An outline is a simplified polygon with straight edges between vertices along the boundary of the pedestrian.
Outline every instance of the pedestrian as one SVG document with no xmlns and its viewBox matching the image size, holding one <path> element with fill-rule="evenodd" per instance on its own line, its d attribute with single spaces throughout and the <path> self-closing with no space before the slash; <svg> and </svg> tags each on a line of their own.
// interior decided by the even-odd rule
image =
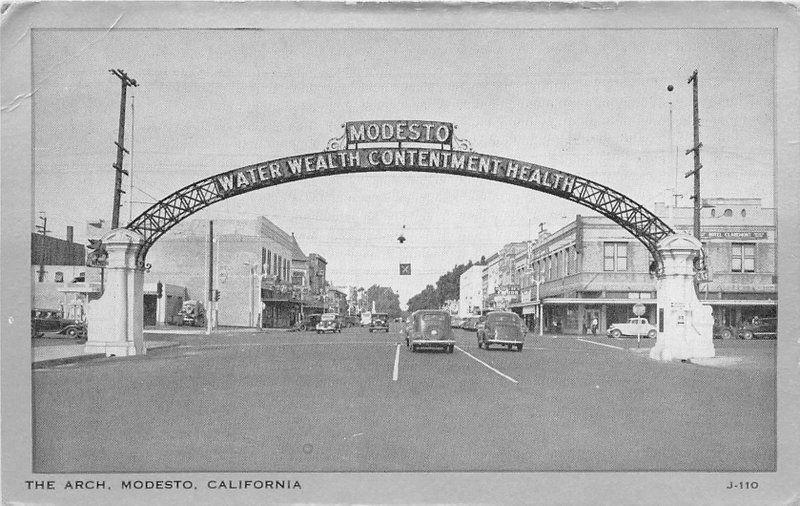
<svg viewBox="0 0 800 506">
<path fill-rule="evenodd" d="M 592 333 L 592 334 L 596 336 L 599 325 L 599 322 L 597 318 L 598 317 L 593 317 L 590 324 Z"/>
</svg>

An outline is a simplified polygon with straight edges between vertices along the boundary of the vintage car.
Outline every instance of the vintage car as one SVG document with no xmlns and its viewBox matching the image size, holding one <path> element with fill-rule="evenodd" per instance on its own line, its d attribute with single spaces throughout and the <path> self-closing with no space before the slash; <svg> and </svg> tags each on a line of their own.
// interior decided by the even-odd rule
<svg viewBox="0 0 800 506">
<path fill-rule="evenodd" d="M 483 321 L 482 317 L 466 317 L 463 321 L 460 328 L 466 330 L 473 331 L 477 330 L 478 325 Z"/>
<path fill-rule="evenodd" d="M 319 314 L 305 314 L 299 324 L 299 330 L 308 331 L 315 330 L 317 324 L 319 323 L 321 315 Z"/>
<path fill-rule="evenodd" d="M 197 300 L 185 300 L 182 306 L 182 309 L 178 312 L 177 325 L 202 326 L 206 326 L 206 317 L 203 303 Z"/>
<path fill-rule="evenodd" d="M 389 319 L 388 314 L 384 313 L 373 313 L 369 327 L 369 332 L 373 332 L 382 331 L 389 332 Z"/>
<path fill-rule="evenodd" d="M 447 311 L 439 310 L 417 310 L 412 314 L 411 321 L 403 332 L 406 334 L 406 345 L 414 352 L 422 348 L 438 348 L 449 353 L 453 352 L 455 344 L 455 340 L 453 331 L 450 325 L 450 315 Z"/>
<path fill-rule="evenodd" d="M 487 314 L 484 321 L 478 324 L 477 333 L 478 347 L 488 349 L 490 345 L 497 345 L 506 346 L 509 351 L 515 347 L 520 352 L 523 348 L 524 340 L 527 329 L 523 324 L 520 317 L 516 314 L 512 312 L 498 311 L 492 311 Z"/>
<path fill-rule="evenodd" d="M 68 338 L 81 339 L 85 337 L 87 332 L 85 322 L 66 318 L 60 310 L 35 309 L 31 311 L 31 334 L 33 338 L 44 337 L 48 334 L 54 334 L 66 336 Z"/>
<path fill-rule="evenodd" d="M 657 331 L 656 327 L 649 323 L 646 318 L 637 317 L 635 318 L 630 318 L 627 323 L 622 323 L 612 324 L 607 330 L 607 334 L 612 337 L 618 338 L 624 335 L 627 336 L 635 336 L 639 335 L 643 337 L 654 338 L 657 336 Z"/>
<path fill-rule="evenodd" d="M 320 320 L 315 327 L 318 334 L 322 333 L 331 332 L 337 332 L 342 333 L 342 328 L 341 319 L 339 315 L 334 313 L 325 313 L 320 316 Z"/>
<path fill-rule="evenodd" d="M 738 338 L 749 340 L 754 338 L 759 339 L 775 339 L 777 335 L 777 318 L 773 317 L 754 317 L 751 321 L 742 323 L 738 328 L 736 333 Z"/>
</svg>

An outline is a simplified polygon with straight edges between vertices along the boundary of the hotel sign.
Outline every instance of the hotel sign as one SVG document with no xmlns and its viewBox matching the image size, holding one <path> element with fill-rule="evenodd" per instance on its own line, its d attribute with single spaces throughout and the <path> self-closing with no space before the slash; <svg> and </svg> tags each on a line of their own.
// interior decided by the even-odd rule
<svg viewBox="0 0 800 506">
<path fill-rule="evenodd" d="M 701 231 L 701 239 L 730 239 L 734 240 L 751 239 L 767 239 L 767 231 Z"/>
</svg>

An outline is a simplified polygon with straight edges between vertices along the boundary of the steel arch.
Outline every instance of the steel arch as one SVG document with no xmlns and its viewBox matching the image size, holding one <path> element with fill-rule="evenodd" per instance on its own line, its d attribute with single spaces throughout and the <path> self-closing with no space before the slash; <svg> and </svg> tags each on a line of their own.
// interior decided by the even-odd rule
<svg viewBox="0 0 800 506">
<path fill-rule="evenodd" d="M 130 222 L 125 228 L 141 234 L 145 240 L 139 254 L 138 263 L 143 266 L 149 248 L 164 234 L 187 217 L 217 202 L 255 190 L 289 182 L 332 175 L 371 172 L 424 172 L 467 176 L 512 184 L 552 195 L 578 203 L 613 221 L 629 232 L 645 246 L 658 262 L 657 243 L 675 232 L 657 216 L 630 198 L 604 185 L 577 175 L 531 163 L 476 152 L 439 148 L 396 148 L 345 149 L 331 150 L 271 160 L 223 172 L 198 181 L 179 189 L 153 205 Z M 407 164 L 406 153 L 415 153 Z M 432 166 L 434 158 L 440 161 L 439 166 Z M 422 163 L 423 153 L 428 163 Z"/>
</svg>

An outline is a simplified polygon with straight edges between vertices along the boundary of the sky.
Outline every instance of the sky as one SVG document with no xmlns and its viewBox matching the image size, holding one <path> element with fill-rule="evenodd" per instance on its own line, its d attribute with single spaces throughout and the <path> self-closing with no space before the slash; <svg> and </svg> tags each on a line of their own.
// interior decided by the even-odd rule
<svg viewBox="0 0 800 506">
<path fill-rule="evenodd" d="M 704 197 L 759 197 L 765 207 L 773 207 L 773 32 L 759 29 L 627 30 L 571 30 L 42 30 L 33 34 L 35 216 L 44 213 L 54 236 L 63 237 L 67 225 L 74 225 L 78 241 L 86 221 L 111 218 L 121 83 L 107 70 L 120 67 L 140 84 L 129 91 L 125 145 L 133 152 L 124 165 L 132 174 L 133 191 L 123 196 L 122 222 L 181 187 L 208 176 L 260 161 L 324 150 L 328 140 L 341 135 L 345 120 L 416 119 L 452 122 L 477 152 L 537 163 L 596 180 L 647 206 L 671 198 L 676 182 L 682 205 L 690 206 L 691 180 L 682 177 L 692 166 L 692 157 L 682 154 L 692 145 L 692 90 L 686 79 L 698 68 Z M 265 216 L 287 231 L 294 233 L 303 251 L 321 253 L 328 261 L 328 278 L 334 285 L 392 285 L 404 302 L 457 264 L 490 256 L 506 243 L 533 238 L 541 222 L 551 232 L 580 214 L 593 215 L 589 208 L 528 189 L 460 176 L 410 173 L 344 174 L 285 184 L 228 199 L 192 216 L 197 219 Z M 398 276 L 398 263 L 411 262 L 413 276 Z M 402 233 L 408 239 L 402 246 L 395 239 Z"/>
</svg>

